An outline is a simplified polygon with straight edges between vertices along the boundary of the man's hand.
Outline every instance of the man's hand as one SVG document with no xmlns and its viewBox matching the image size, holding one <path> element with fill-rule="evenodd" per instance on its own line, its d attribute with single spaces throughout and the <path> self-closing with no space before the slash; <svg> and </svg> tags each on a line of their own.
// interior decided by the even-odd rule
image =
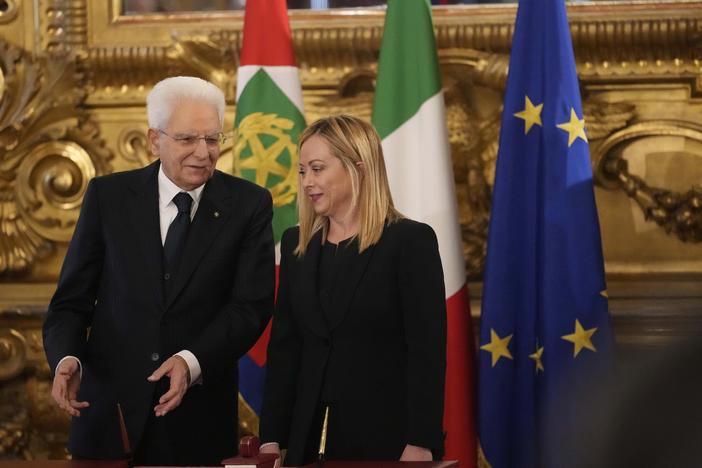
<svg viewBox="0 0 702 468">
<path fill-rule="evenodd" d="M 80 409 L 88 407 L 89 403 L 85 401 L 81 402 L 77 401 L 77 396 L 80 385 L 80 381 L 79 364 L 77 359 L 69 358 L 62 361 L 57 367 L 56 374 L 53 381 L 51 395 L 59 407 L 64 411 L 71 416 L 76 417 L 80 416 Z"/>
<path fill-rule="evenodd" d="M 408 444 L 407 444 L 400 458 L 400 461 L 432 461 L 432 454 L 429 449 Z"/>
<path fill-rule="evenodd" d="M 168 391 L 159 398 L 159 404 L 154 407 L 155 414 L 159 417 L 164 415 L 179 406 L 189 386 L 190 380 L 190 374 L 189 369 L 185 360 L 179 356 L 172 356 L 167 360 L 151 375 L 146 379 L 151 382 L 155 382 L 168 375 L 170 381 L 170 386 Z"/>
<path fill-rule="evenodd" d="M 260 448 L 259 453 L 266 453 L 266 454 L 270 453 L 277 454 L 278 456 L 274 463 L 274 468 L 280 468 L 281 464 L 281 452 L 279 447 L 279 443 L 274 442 L 263 444 Z"/>
</svg>

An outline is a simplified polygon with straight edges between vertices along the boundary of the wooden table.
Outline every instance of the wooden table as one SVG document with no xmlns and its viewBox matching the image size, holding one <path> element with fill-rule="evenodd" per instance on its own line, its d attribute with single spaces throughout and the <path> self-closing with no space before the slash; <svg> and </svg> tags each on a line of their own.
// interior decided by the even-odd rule
<svg viewBox="0 0 702 468">
<path fill-rule="evenodd" d="M 129 468 L 127 462 L 122 460 L 116 461 L 74 460 L 34 460 L 30 461 L 20 460 L 7 460 L 5 461 L 0 461 L 0 468 Z"/>
</svg>

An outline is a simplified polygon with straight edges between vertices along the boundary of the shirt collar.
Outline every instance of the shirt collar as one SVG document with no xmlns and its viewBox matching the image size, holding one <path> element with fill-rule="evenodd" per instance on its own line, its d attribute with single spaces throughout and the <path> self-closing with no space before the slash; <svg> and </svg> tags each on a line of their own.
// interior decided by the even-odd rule
<svg viewBox="0 0 702 468">
<path fill-rule="evenodd" d="M 163 166 L 160 164 L 158 176 L 159 200 L 159 207 L 162 209 L 166 207 L 172 200 L 177 193 L 185 191 L 180 188 L 167 177 L 163 170 Z M 190 191 L 186 191 L 193 199 L 197 205 L 200 201 L 205 184 L 204 184 Z"/>
</svg>

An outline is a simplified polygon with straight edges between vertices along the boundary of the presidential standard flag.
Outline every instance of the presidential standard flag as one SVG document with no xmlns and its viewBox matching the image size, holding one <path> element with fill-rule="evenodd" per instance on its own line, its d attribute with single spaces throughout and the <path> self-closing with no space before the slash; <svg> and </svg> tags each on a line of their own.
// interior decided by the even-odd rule
<svg viewBox="0 0 702 468">
<path fill-rule="evenodd" d="M 235 174 L 269 189 L 272 195 L 274 208 L 273 227 L 275 243 L 279 244 L 282 234 L 286 228 L 297 224 L 296 199 L 297 194 L 298 136 L 305 126 L 301 88 L 298 71 L 295 60 L 285 0 L 256 0 L 246 2 L 243 43 L 237 75 L 237 101 L 235 123 L 234 170 Z M 252 410 L 257 416 L 261 410 L 266 351 L 270 330 L 270 324 L 259 341 L 239 362 L 240 378 L 239 389 L 247 410 Z M 249 428 L 257 433 L 257 420 Z"/>
<path fill-rule="evenodd" d="M 564 0 L 523 0 L 519 3 L 510 61 L 494 187 L 484 283 L 479 354 L 479 434 L 481 453 L 492 468 L 576 466 L 568 450 L 579 430 L 587 430 L 584 395 L 598 384 L 596 371 L 607 366 L 613 354 L 598 218 L 594 199 L 591 164 L 568 21 Z"/>
<path fill-rule="evenodd" d="M 372 120 L 381 137 L 393 199 L 398 210 L 410 218 L 430 224 L 437 234 L 445 281 L 447 308 L 447 359 L 444 428 L 446 432 L 445 459 L 459 459 L 462 468 L 474 467 L 476 462 L 476 437 L 474 419 L 474 358 L 465 272 L 444 106 L 430 6 L 427 0 L 389 0 L 378 67 L 377 85 Z"/>
</svg>

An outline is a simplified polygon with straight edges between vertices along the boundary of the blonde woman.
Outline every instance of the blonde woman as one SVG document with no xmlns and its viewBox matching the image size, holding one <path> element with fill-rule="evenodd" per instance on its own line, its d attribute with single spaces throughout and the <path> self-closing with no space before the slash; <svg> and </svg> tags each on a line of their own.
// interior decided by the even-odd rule
<svg viewBox="0 0 702 468">
<path fill-rule="evenodd" d="M 406 219 L 393 207 L 380 140 L 372 125 L 354 117 L 342 115 L 321 119 L 306 129 L 300 137 L 299 188 L 299 227 L 291 228 L 283 234 L 279 292 L 268 354 L 268 366 L 261 423 L 262 451 L 278 453 L 287 448 L 286 465 L 300 465 L 316 459 L 320 446 L 320 436 L 326 418 L 326 459 L 424 461 L 440 456 L 443 445 L 442 421 L 444 390 L 446 324 L 443 277 L 436 236 L 428 225 Z"/>
</svg>

